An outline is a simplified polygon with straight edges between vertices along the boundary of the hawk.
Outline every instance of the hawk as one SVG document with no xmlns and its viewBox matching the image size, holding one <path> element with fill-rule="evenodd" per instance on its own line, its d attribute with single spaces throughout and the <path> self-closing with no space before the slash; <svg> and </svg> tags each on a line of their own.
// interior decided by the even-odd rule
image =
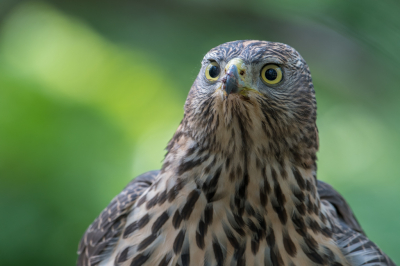
<svg viewBox="0 0 400 266">
<path fill-rule="evenodd" d="M 167 152 L 161 170 L 146 173 L 136 178 L 116 197 L 87 230 L 79 245 L 78 266 L 195 265 L 344 265 L 395 265 L 365 234 L 345 200 L 331 186 L 316 179 L 316 153 L 319 146 L 318 131 L 316 125 L 316 99 L 309 68 L 304 60 L 296 50 L 286 44 L 263 41 L 246 40 L 225 43 L 209 51 L 201 62 L 201 69 L 190 91 L 184 107 L 184 117 L 167 147 Z"/>
</svg>

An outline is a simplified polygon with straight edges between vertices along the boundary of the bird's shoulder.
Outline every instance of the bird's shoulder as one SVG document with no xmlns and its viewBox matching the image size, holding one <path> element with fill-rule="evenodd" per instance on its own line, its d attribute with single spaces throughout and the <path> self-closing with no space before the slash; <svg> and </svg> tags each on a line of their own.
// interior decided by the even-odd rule
<svg viewBox="0 0 400 266">
<path fill-rule="evenodd" d="M 153 183 L 159 172 L 160 171 L 149 171 L 135 178 L 125 187 L 121 193 L 117 195 L 88 228 L 85 233 L 80 242 L 78 250 L 78 259 L 77 266 L 94 266 L 101 262 L 113 248 L 119 238 L 126 223 L 126 219 L 138 197 Z"/>
<path fill-rule="evenodd" d="M 317 187 L 319 196 L 322 202 L 328 203 L 333 206 L 339 219 L 343 220 L 344 223 L 353 230 L 365 236 L 365 233 L 362 228 L 355 216 L 352 210 L 347 202 L 339 192 L 334 189 L 331 185 L 322 181 L 318 180 L 317 183 Z"/>
<path fill-rule="evenodd" d="M 324 182 L 318 180 L 317 183 L 318 192 L 322 203 L 330 210 L 332 221 L 333 219 L 332 228 L 333 238 L 343 254 L 352 266 L 362 266 L 382 265 L 395 266 L 394 262 L 384 253 L 380 249 L 377 245 L 368 238 L 362 228 L 349 205 L 339 192 L 338 192 L 330 185 Z"/>
</svg>

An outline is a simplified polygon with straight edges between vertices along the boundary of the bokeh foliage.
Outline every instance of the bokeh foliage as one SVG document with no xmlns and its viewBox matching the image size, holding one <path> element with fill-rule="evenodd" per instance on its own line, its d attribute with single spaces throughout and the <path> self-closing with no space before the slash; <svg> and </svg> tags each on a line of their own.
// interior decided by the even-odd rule
<svg viewBox="0 0 400 266">
<path fill-rule="evenodd" d="M 320 143 L 318 177 L 334 185 L 348 200 L 368 235 L 399 264 L 400 184 L 399 176 L 400 132 L 399 102 L 400 66 L 400 4 L 395 1 L 332 1 L 163 1 L 58 1 L 41 2 L 29 1 L 0 1 L 0 224 L 2 231 L 0 238 L 0 265 L 75 265 L 77 244 L 85 229 L 116 194 L 137 174 L 160 167 L 166 144 L 182 118 L 184 99 L 198 71 L 201 58 L 209 49 L 223 42 L 240 39 L 259 39 L 284 42 L 296 48 L 310 65 L 317 94 Z"/>
</svg>

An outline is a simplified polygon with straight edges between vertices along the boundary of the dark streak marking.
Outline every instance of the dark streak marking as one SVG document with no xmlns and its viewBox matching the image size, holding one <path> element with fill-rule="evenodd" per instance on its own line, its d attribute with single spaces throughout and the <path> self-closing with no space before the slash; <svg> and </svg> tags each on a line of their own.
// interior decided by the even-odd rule
<svg viewBox="0 0 400 266">
<path fill-rule="evenodd" d="M 301 191 L 294 191 L 293 193 L 296 198 L 301 202 L 303 202 L 305 198 L 305 196 L 303 192 Z"/>
<path fill-rule="evenodd" d="M 267 195 L 263 192 L 265 191 L 260 190 L 259 194 L 260 200 L 261 205 L 265 207 L 267 204 Z"/>
<path fill-rule="evenodd" d="M 181 230 L 176 237 L 173 244 L 173 248 L 174 252 L 176 255 L 179 254 L 182 248 L 183 243 L 185 234 L 185 231 L 183 230 Z"/>
<path fill-rule="evenodd" d="M 286 211 L 284 207 L 275 203 L 273 203 L 273 208 L 274 210 L 277 214 L 280 221 L 283 225 L 285 225 L 287 221 L 287 215 Z"/>
<path fill-rule="evenodd" d="M 137 207 L 139 207 L 144 203 L 146 202 L 146 195 L 144 195 L 138 200 Z"/>
<path fill-rule="evenodd" d="M 316 250 L 307 251 L 303 249 L 304 252 L 307 257 L 312 261 L 316 263 L 321 265 L 325 264 L 324 261 L 324 260 L 321 256 Z"/>
<path fill-rule="evenodd" d="M 186 220 L 189 219 L 189 218 L 200 195 L 200 191 L 198 190 L 194 190 L 188 195 L 187 200 L 183 208 L 182 207 L 181 215 L 182 219 Z"/>
<path fill-rule="evenodd" d="M 169 218 L 167 211 L 164 211 L 156 220 L 152 226 L 152 234 L 157 234 L 158 232 L 165 223 Z"/>
<path fill-rule="evenodd" d="M 281 188 L 277 182 L 274 187 L 274 192 L 279 205 L 282 207 L 283 207 L 286 201 L 286 199 L 281 189 Z"/>
<path fill-rule="evenodd" d="M 127 226 L 124 232 L 123 237 L 124 239 L 128 237 L 130 235 L 135 231 L 138 229 L 137 222 L 136 220 L 135 222 L 134 222 Z"/>
<path fill-rule="evenodd" d="M 304 237 L 303 237 L 305 244 L 309 247 L 307 248 L 312 249 L 314 250 L 318 248 L 318 244 L 317 241 L 308 234 Z"/>
<path fill-rule="evenodd" d="M 252 231 L 256 233 L 259 231 L 254 222 L 250 219 L 248 219 L 246 223 L 248 228 Z"/>
<path fill-rule="evenodd" d="M 184 182 L 183 180 L 179 179 L 178 180 L 175 186 L 170 189 L 167 194 L 168 201 L 171 202 L 175 199 L 179 191 L 183 188 Z"/>
<path fill-rule="evenodd" d="M 284 265 L 283 262 L 282 258 L 278 250 L 279 249 L 271 249 L 270 254 L 270 258 L 273 266 L 279 266 Z"/>
<path fill-rule="evenodd" d="M 292 171 L 297 183 L 302 191 L 303 190 L 305 189 L 305 182 L 303 178 L 296 167 L 292 167 Z"/>
<path fill-rule="evenodd" d="M 233 232 L 227 227 L 229 226 L 223 226 L 223 227 L 225 234 L 229 241 L 232 246 L 236 249 L 240 248 L 239 247 L 239 242 L 235 237 L 233 234 Z"/>
<path fill-rule="evenodd" d="M 218 266 L 223 266 L 224 262 L 224 258 L 225 259 L 223 254 L 222 249 L 217 240 L 215 238 L 213 241 L 213 249 L 215 258 Z"/>
<path fill-rule="evenodd" d="M 156 194 L 153 198 L 148 201 L 147 201 L 146 205 L 146 209 L 148 210 L 156 205 L 158 201 L 158 198 L 159 194 Z"/>
<path fill-rule="evenodd" d="M 168 256 L 168 254 L 166 254 L 160 262 L 158 266 L 168 266 L 169 263 L 172 257 L 173 256 Z"/>
<path fill-rule="evenodd" d="M 117 261 L 117 263 L 121 263 L 126 261 L 128 259 L 127 255 L 128 257 L 128 254 L 130 247 L 126 247 L 119 255 Z"/>
<path fill-rule="evenodd" d="M 275 246 L 275 237 L 273 229 L 270 227 L 268 230 L 268 232 L 266 238 L 267 243 L 271 249 Z"/>
<path fill-rule="evenodd" d="M 271 174 L 274 182 L 277 183 L 277 174 L 274 168 L 271 167 Z"/>
<path fill-rule="evenodd" d="M 296 231 L 300 236 L 305 237 L 307 233 L 307 229 L 303 219 L 300 215 L 300 217 L 296 216 L 293 216 L 292 219 L 292 221 L 297 228 L 296 227 Z"/>
<path fill-rule="evenodd" d="M 196 243 L 198 247 L 202 250 L 204 249 L 205 245 L 204 238 L 204 234 L 202 234 L 198 232 L 196 232 Z"/>
<path fill-rule="evenodd" d="M 137 229 L 141 229 L 145 226 L 146 226 L 150 219 L 149 220 L 149 215 L 147 214 L 143 216 L 137 223 Z"/>
<path fill-rule="evenodd" d="M 327 237 L 332 237 L 332 231 L 327 227 L 323 227 L 321 230 L 322 234 Z"/>
<path fill-rule="evenodd" d="M 256 255 L 259 249 L 259 239 L 257 236 L 255 239 L 254 237 L 251 241 L 251 248 L 253 255 Z"/>
<path fill-rule="evenodd" d="M 237 262 L 237 265 L 245 266 L 245 255 L 246 243 L 243 243 L 243 245 L 237 249 L 236 248 L 233 256 L 234 260 L 238 261 Z"/>
<path fill-rule="evenodd" d="M 247 202 L 246 201 L 245 208 L 246 212 L 251 216 L 254 216 L 255 214 L 254 208 Z"/>
<path fill-rule="evenodd" d="M 213 208 L 212 204 L 207 204 L 204 211 L 204 221 L 206 225 L 207 226 L 208 226 L 212 223 L 213 219 Z"/>
<path fill-rule="evenodd" d="M 287 253 L 292 257 L 295 257 L 297 252 L 296 247 L 290 237 L 287 233 L 283 233 L 283 243 Z"/>
<path fill-rule="evenodd" d="M 320 225 L 315 220 L 311 220 L 309 223 L 309 227 L 313 230 L 314 233 L 318 233 L 322 231 Z"/>
<path fill-rule="evenodd" d="M 205 157 L 201 157 L 196 160 L 184 161 L 181 162 L 179 166 L 177 174 L 180 176 L 184 173 L 192 169 L 193 168 L 198 166 L 202 164 L 208 157 L 204 156 Z"/>
<path fill-rule="evenodd" d="M 158 198 L 158 205 L 162 205 L 167 199 L 167 192 L 165 191 L 163 191 Z"/>
<path fill-rule="evenodd" d="M 173 218 L 172 222 L 175 229 L 178 229 L 182 221 L 182 216 L 180 214 L 179 210 L 176 210 L 174 215 Z"/>
<path fill-rule="evenodd" d="M 190 258 L 189 249 L 186 251 L 189 253 L 185 253 L 187 252 L 181 254 L 181 256 L 182 266 L 189 265 L 190 265 Z"/>
<path fill-rule="evenodd" d="M 143 250 L 149 246 L 157 237 L 157 235 L 151 234 L 151 235 L 144 239 L 138 246 L 138 250 L 139 252 Z"/>
<path fill-rule="evenodd" d="M 131 266 L 140 266 L 142 265 L 149 259 L 150 255 L 151 254 L 143 255 L 145 254 L 140 254 L 136 256 L 132 261 L 130 265 Z"/>
<path fill-rule="evenodd" d="M 305 215 L 306 211 L 306 207 L 304 203 L 303 202 L 297 205 L 296 206 L 297 211 L 302 215 Z"/>
</svg>

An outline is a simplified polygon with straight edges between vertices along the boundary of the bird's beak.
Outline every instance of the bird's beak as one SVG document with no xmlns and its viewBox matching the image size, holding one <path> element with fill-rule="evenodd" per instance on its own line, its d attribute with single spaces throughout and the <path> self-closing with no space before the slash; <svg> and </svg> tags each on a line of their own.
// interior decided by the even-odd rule
<svg viewBox="0 0 400 266">
<path fill-rule="evenodd" d="M 243 76 L 246 70 L 245 64 L 243 60 L 241 59 L 235 58 L 228 62 L 228 63 L 225 68 L 225 75 L 222 79 L 222 91 L 223 89 L 225 95 L 227 96 L 232 93 L 239 93 L 245 86 L 245 84 L 242 76 Z"/>
</svg>

